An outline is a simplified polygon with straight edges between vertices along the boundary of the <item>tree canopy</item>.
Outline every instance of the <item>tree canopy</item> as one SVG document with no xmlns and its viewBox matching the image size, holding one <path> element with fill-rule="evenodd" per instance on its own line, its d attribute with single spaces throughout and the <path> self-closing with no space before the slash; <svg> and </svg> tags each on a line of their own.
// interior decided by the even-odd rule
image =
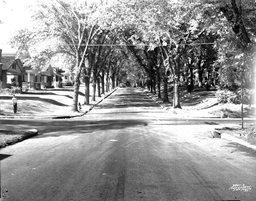
<svg viewBox="0 0 256 201">
<path fill-rule="evenodd" d="M 253 83 L 255 74 L 253 66 L 255 54 L 256 30 L 255 26 L 256 18 L 256 2 L 252 0 L 115 0 L 110 2 L 103 0 L 92 3 L 85 1 L 59 0 L 55 1 L 43 1 L 33 7 L 34 28 L 29 30 L 22 30 L 13 37 L 12 43 L 17 45 L 24 60 L 28 64 L 39 70 L 44 68 L 50 62 L 57 58 L 65 58 L 66 64 L 75 71 L 74 100 L 73 109 L 77 110 L 77 98 L 81 77 L 84 77 L 88 87 L 91 80 L 95 86 L 97 82 L 104 82 L 105 76 L 112 79 L 113 88 L 119 74 L 127 82 L 128 77 L 135 76 L 139 78 L 136 82 L 148 83 L 152 92 L 156 92 L 156 84 L 159 97 L 162 81 L 164 86 L 164 101 L 168 101 L 168 87 L 172 86 L 174 91 L 173 106 L 180 108 L 179 91 L 180 86 L 187 85 L 189 90 L 192 90 L 196 79 L 199 86 L 212 84 L 229 89 L 243 85 L 248 86 Z M 128 65 L 128 61 L 132 61 L 132 67 Z M 85 103 L 89 103 L 87 90 L 87 98 Z M 247 79 L 242 80 L 241 75 Z"/>
</svg>

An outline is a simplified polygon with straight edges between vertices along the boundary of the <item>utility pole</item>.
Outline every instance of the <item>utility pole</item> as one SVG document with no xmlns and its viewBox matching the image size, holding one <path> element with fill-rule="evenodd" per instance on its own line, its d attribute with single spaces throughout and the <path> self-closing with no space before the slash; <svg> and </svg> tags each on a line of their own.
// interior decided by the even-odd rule
<svg viewBox="0 0 256 201">
<path fill-rule="evenodd" d="M 243 96 L 244 92 L 244 89 L 243 84 L 242 82 L 241 91 L 241 125 L 243 130 L 244 128 L 244 115 L 243 108 L 243 104 L 244 94 Z M 243 72 L 242 74 L 242 81 L 243 79 Z"/>
<path fill-rule="evenodd" d="M 242 64 L 241 68 L 242 66 L 241 79 L 241 126 L 243 130 L 244 128 L 244 106 L 243 108 L 244 104 L 244 71 L 246 58 L 246 54 L 244 51 L 242 62 Z"/>
<path fill-rule="evenodd" d="M 2 60 L 2 49 L 0 49 L 0 89 L 2 89 L 2 65 L 3 67 Z"/>
</svg>

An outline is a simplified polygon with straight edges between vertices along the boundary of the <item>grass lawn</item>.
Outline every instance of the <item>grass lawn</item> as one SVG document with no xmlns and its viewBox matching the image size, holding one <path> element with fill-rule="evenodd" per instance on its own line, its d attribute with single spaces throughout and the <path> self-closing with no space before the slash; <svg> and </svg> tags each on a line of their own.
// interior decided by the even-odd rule
<svg viewBox="0 0 256 201">
<path fill-rule="evenodd" d="M 5 116 L 14 117 L 25 116 L 33 118 L 41 118 L 55 116 L 60 116 L 77 115 L 81 114 L 85 112 L 101 98 L 97 97 L 95 101 L 91 101 L 89 105 L 83 105 L 84 97 L 83 89 L 81 86 L 81 90 L 78 99 L 81 105 L 81 110 L 78 112 L 73 112 L 71 107 L 73 102 L 73 90 L 70 86 L 69 88 L 59 89 L 48 89 L 47 91 L 37 90 L 32 90 L 27 93 L 20 94 L 16 94 L 18 101 L 18 110 L 16 114 L 13 113 L 13 106 L 11 101 L 12 95 L 0 95 L 0 116 Z"/>
</svg>

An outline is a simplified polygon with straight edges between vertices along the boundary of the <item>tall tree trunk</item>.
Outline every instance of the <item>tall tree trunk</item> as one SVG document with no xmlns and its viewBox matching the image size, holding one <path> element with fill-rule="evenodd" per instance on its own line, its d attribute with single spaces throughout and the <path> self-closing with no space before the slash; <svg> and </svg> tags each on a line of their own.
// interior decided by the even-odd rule
<svg viewBox="0 0 256 201">
<path fill-rule="evenodd" d="M 78 111 L 78 103 L 77 105 L 78 101 L 79 92 L 80 82 L 80 76 L 81 72 L 78 70 L 75 76 L 74 82 L 75 80 L 74 87 L 73 99 L 72 110 L 74 111 Z"/>
<path fill-rule="evenodd" d="M 157 94 L 156 93 L 156 77 L 154 75 L 153 82 L 153 93 Z"/>
<path fill-rule="evenodd" d="M 191 64 L 189 64 L 189 70 L 188 68 L 189 72 L 189 76 L 190 75 L 189 79 L 187 79 L 187 90 L 190 94 L 193 90 L 194 88 L 194 79 L 193 68 Z"/>
<path fill-rule="evenodd" d="M 150 92 L 151 90 L 151 79 L 147 78 L 146 82 L 147 88 Z"/>
<path fill-rule="evenodd" d="M 109 81 L 109 74 L 107 74 L 106 79 L 106 92 L 109 92 L 109 84 L 110 86 Z"/>
<path fill-rule="evenodd" d="M 202 87 L 203 83 L 203 70 L 201 66 L 202 61 L 201 56 L 202 55 L 200 55 L 197 62 L 196 67 L 197 65 L 198 75 L 198 86 L 201 87 Z"/>
<path fill-rule="evenodd" d="M 173 91 L 174 89 L 173 94 L 173 108 L 179 108 L 181 109 L 180 101 L 179 88 L 179 83 L 177 79 L 174 79 L 174 87 Z"/>
<path fill-rule="evenodd" d="M 153 93 L 153 81 L 151 77 L 150 80 L 150 92 Z"/>
<path fill-rule="evenodd" d="M 115 87 L 115 75 L 113 73 L 111 77 L 112 85 L 112 89 L 116 88 Z"/>
<path fill-rule="evenodd" d="M 193 89 L 194 87 L 194 80 L 193 67 L 190 67 L 189 71 L 190 69 L 190 83 Z"/>
<path fill-rule="evenodd" d="M 96 81 L 97 80 L 93 79 L 92 88 L 93 92 L 92 93 L 92 101 L 96 101 Z"/>
<path fill-rule="evenodd" d="M 173 108 L 180 108 L 181 110 L 180 99 L 179 87 L 180 83 L 180 72 L 181 64 L 180 60 L 181 56 L 182 53 L 178 52 L 177 54 L 179 54 L 175 57 L 174 62 L 175 60 L 174 66 L 175 64 L 175 78 L 173 79 L 174 83 L 173 96 Z"/>
<path fill-rule="evenodd" d="M 92 74 L 93 76 L 92 91 L 93 89 L 92 94 L 92 101 L 96 101 L 96 91 L 97 81 L 96 70 L 93 70 Z"/>
<path fill-rule="evenodd" d="M 84 103 L 85 105 L 89 105 L 90 103 L 90 97 L 89 99 L 90 95 L 90 80 L 89 76 L 86 76 L 85 79 L 85 94 Z"/>
<path fill-rule="evenodd" d="M 168 77 L 166 76 L 164 76 L 164 84 L 163 97 L 163 101 L 164 103 L 169 102 L 168 93 Z"/>
<path fill-rule="evenodd" d="M 157 82 L 158 94 L 158 98 L 161 98 L 161 77 L 159 68 L 157 68 Z"/>
<path fill-rule="evenodd" d="M 105 94 L 105 74 L 103 70 L 102 72 L 101 78 L 101 82 L 102 88 L 101 87 L 102 90 L 102 94 Z"/>
<path fill-rule="evenodd" d="M 101 80 L 99 76 L 97 80 L 97 84 L 98 90 L 97 89 L 98 93 L 98 97 L 101 97 L 101 81 L 100 83 Z"/>
</svg>

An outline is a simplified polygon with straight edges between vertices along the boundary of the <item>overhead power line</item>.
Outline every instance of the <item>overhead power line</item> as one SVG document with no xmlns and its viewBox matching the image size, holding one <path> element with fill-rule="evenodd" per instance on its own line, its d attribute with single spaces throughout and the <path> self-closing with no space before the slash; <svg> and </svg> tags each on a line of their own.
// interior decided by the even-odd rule
<svg viewBox="0 0 256 201">
<path fill-rule="evenodd" d="M 140 44 L 136 45 L 122 44 L 88 44 L 89 47 L 99 46 L 112 47 L 114 46 L 119 47 L 117 46 L 122 47 L 129 46 L 134 47 L 138 47 L 136 46 L 140 47 L 138 46 L 144 47 L 148 47 L 151 45 L 145 45 L 141 44 L 140 46 Z M 214 45 L 214 43 L 192 43 L 190 44 L 181 44 L 184 45 L 194 46 L 201 45 Z"/>
</svg>

